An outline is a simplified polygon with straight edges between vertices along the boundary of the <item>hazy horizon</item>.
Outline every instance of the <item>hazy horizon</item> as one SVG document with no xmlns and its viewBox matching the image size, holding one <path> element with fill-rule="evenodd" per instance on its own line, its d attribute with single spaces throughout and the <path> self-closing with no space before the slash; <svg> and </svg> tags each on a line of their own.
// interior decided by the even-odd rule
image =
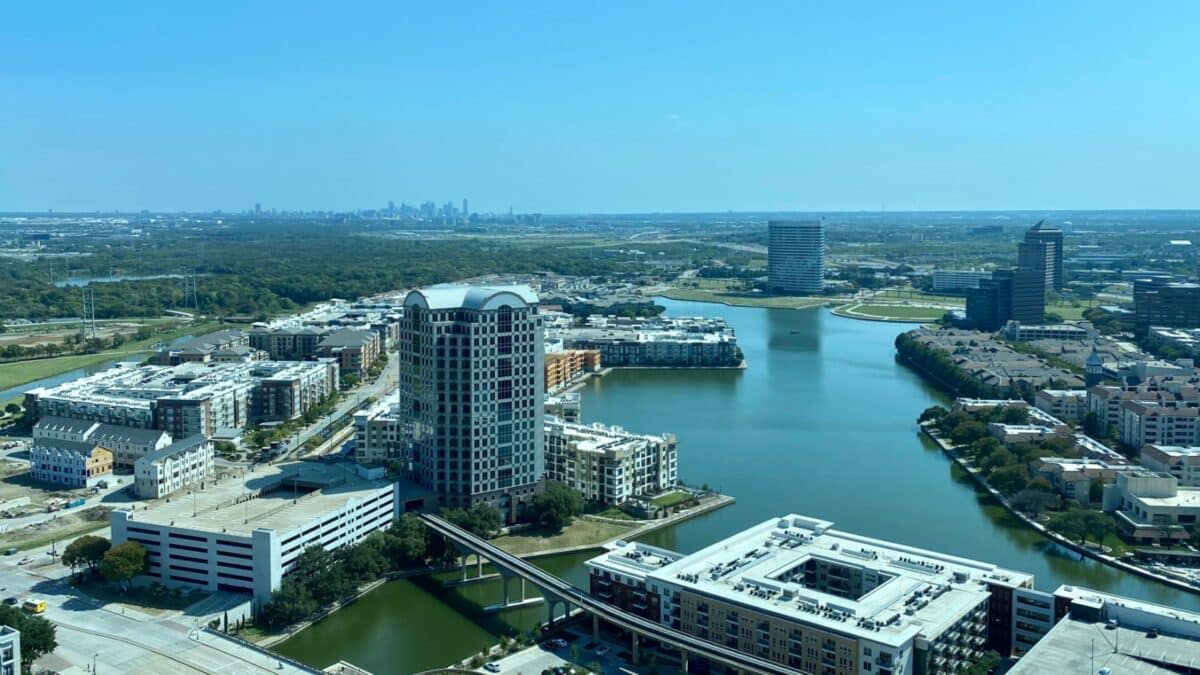
<svg viewBox="0 0 1200 675">
<path fill-rule="evenodd" d="M 628 2 L 586 7 L 537 2 L 492 7 L 367 4 L 352 6 L 255 3 L 0 6 L 0 24 L 10 27 L 0 45 L 0 212 L 160 212 L 263 209 L 347 211 L 396 204 L 469 200 L 472 212 L 571 214 L 778 212 L 1169 210 L 1200 208 L 1195 178 L 1200 172 L 1200 44 L 1194 38 L 1200 4 L 1160 3 L 1151 10 L 1115 2 L 1015 3 L 991 8 L 956 4 L 802 6 L 781 2 L 739 8 L 718 3 L 647 6 Z"/>
</svg>

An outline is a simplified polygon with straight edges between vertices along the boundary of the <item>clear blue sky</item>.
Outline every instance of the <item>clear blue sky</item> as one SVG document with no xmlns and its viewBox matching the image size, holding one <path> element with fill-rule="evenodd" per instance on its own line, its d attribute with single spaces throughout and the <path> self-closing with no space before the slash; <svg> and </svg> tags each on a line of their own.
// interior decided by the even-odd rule
<svg viewBox="0 0 1200 675">
<path fill-rule="evenodd" d="M 610 212 L 749 210 L 1160 208 L 1200 207 L 1200 2 L 828 3 L 558 3 L 189 3 L 4 3 L 0 8 L 0 210 L 153 209 L 346 208 L 469 197 L 473 211 Z"/>
</svg>

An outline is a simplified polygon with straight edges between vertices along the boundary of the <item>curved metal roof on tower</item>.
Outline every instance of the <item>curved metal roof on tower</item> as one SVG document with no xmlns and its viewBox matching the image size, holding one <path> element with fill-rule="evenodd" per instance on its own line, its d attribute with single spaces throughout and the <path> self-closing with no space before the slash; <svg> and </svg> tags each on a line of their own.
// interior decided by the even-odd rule
<svg viewBox="0 0 1200 675">
<path fill-rule="evenodd" d="M 422 306 L 428 309 L 453 309 L 457 308 L 476 309 L 485 309 L 491 300 L 503 295 L 508 295 L 521 305 L 533 305 L 539 302 L 538 297 L 530 287 L 523 285 L 487 285 L 477 286 L 457 284 L 440 284 L 426 288 L 412 291 L 406 296 L 404 304 Z"/>
</svg>

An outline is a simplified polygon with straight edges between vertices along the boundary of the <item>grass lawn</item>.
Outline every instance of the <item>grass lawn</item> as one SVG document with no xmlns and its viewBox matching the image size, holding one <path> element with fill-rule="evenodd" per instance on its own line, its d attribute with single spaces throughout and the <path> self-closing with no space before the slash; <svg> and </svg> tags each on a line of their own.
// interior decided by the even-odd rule
<svg viewBox="0 0 1200 675">
<path fill-rule="evenodd" d="M 689 493 L 680 491 L 674 491 L 669 493 L 658 496 L 652 500 L 652 505 L 662 508 L 669 508 L 682 503 L 690 501 L 692 497 Z"/>
<path fill-rule="evenodd" d="M 507 535 L 492 540 L 493 544 L 513 554 L 523 554 L 561 548 L 581 546 L 599 546 L 608 541 L 619 537 L 636 526 L 631 526 L 597 522 L 577 518 L 559 533 L 550 535 L 533 531 L 514 535 Z"/>
<path fill-rule="evenodd" d="M 882 299 L 892 299 L 916 301 L 922 301 L 940 304 L 956 306 L 960 307 L 965 306 L 965 299 L 963 296 L 941 295 L 925 293 L 911 289 L 884 289 L 875 294 L 874 297 Z"/>
<path fill-rule="evenodd" d="M 716 289 L 674 287 L 661 293 L 665 297 L 678 300 L 721 303 L 737 306 L 798 309 L 822 305 L 830 302 L 830 298 L 798 296 L 775 296 Z"/>
<path fill-rule="evenodd" d="M 157 334 L 147 339 L 128 342 L 115 349 L 108 350 L 94 354 L 73 355 L 0 364 L 0 389 L 5 389 L 121 357 L 146 352 L 155 343 L 168 341 L 183 335 L 210 332 L 220 327 L 221 323 L 216 320 L 183 326 L 169 332 Z"/>
<path fill-rule="evenodd" d="M 846 308 L 854 313 L 885 318 L 891 318 L 936 321 L 942 317 L 947 310 L 938 308 L 895 305 L 878 305 L 865 304 L 861 305 L 852 305 Z"/>
<path fill-rule="evenodd" d="M 1073 306 L 1069 304 L 1061 303 L 1056 304 L 1048 304 L 1046 307 L 1046 312 L 1060 315 L 1065 320 L 1083 320 L 1083 311 L 1090 308 L 1084 305 Z"/>
<path fill-rule="evenodd" d="M 246 625 L 240 630 L 233 631 L 230 633 L 242 639 L 255 644 L 260 644 L 264 641 L 279 636 L 280 632 L 268 632 L 257 626 L 251 625 Z"/>
<path fill-rule="evenodd" d="M 182 610 L 206 596 L 204 592 L 182 592 L 177 596 L 169 590 L 155 593 L 148 587 L 138 587 L 123 591 L 115 584 L 100 580 L 90 580 L 73 584 L 75 588 L 92 598 L 108 603 L 121 603 L 152 614 L 170 610 Z"/>
</svg>

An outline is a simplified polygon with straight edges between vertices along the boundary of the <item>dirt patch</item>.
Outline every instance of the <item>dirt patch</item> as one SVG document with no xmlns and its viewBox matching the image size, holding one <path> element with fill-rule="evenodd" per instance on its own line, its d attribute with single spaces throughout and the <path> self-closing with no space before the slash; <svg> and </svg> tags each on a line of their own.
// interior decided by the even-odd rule
<svg viewBox="0 0 1200 675">
<path fill-rule="evenodd" d="M 0 541 L 4 547 L 14 547 L 26 550 L 78 536 L 108 526 L 111 507 L 98 506 L 79 511 L 55 513 L 53 518 L 42 522 L 6 532 L 0 535 Z"/>
</svg>

